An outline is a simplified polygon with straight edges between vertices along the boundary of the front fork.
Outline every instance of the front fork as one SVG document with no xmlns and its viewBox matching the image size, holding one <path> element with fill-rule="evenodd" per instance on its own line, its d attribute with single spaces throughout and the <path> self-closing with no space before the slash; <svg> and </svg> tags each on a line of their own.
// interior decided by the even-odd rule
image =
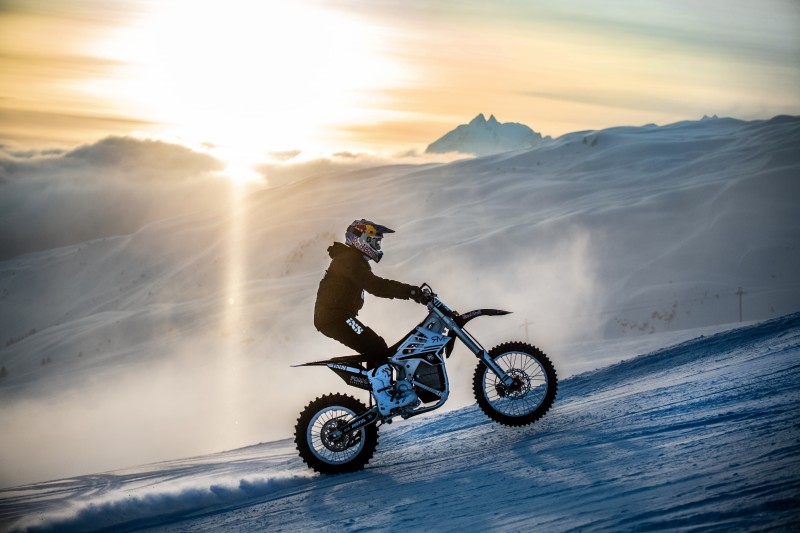
<svg viewBox="0 0 800 533">
<path fill-rule="evenodd" d="M 504 385 L 509 387 L 515 384 L 515 379 L 498 366 L 483 347 L 464 329 L 455 324 L 449 317 L 445 317 L 448 321 L 448 325 L 450 329 L 467 347 L 473 353 L 499 378 Z"/>
<path fill-rule="evenodd" d="M 491 358 L 484 349 L 480 354 L 476 354 L 483 363 L 493 372 L 494 372 L 505 386 L 510 387 L 515 384 L 515 379 L 507 373 L 502 370 Z"/>
</svg>

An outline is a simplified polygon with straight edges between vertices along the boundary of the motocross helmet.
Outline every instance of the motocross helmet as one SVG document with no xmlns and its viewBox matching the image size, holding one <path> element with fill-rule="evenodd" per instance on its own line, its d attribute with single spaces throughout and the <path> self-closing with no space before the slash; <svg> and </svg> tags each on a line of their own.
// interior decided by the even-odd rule
<svg viewBox="0 0 800 533">
<path fill-rule="evenodd" d="M 353 221 L 347 229 L 345 239 L 346 244 L 357 249 L 370 259 L 379 262 L 383 255 L 381 248 L 381 241 L 385 233 L 393 233 L 395 231 L 365 219 Z"/>
</svg>

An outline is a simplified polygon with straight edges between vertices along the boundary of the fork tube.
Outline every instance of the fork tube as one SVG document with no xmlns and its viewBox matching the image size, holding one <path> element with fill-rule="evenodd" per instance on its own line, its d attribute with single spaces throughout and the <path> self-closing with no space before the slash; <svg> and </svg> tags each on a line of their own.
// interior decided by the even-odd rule
<svg viewBox="0 0 800 533">
<path fill-rule="evenodd" d="M 514 385 L 514 380 L 511 376 L 506 373 L 489 357 L 487 352 L 484 351 L 483 353 L 479 354 L 479 357 L 484 364 L 493 372 L 497 375 L 504 385 L 509 386 Z"/>
</svg>

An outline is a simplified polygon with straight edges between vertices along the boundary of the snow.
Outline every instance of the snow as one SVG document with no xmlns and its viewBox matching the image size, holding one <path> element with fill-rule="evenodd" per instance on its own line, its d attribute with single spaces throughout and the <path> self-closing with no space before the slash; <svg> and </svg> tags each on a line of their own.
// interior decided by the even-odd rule
<svg viewBox="0 0 800 533">
<path fill-rule="evenodd" d="M 565 384 L 552 418 L 570 403 L 568 378 L 693 338 L 800 311 L 799 117 L 783 117 L 749 122 L 725 118 L 571 133 L 528 149 L 440 164 L 334 164 L 285 169 L 279 184 L 247 193 L 198 174 L 213 171 L 214 162 L 161 144 L 143 144 L 158 153 L 139 177 L 133 164 L 117 170 L 106 150 L 133 162 L 143 153 L 138 141 L 102 142 L 77 152 L 17 161 L 0 181 L 0 243 L 16 241 L 6 233 L 27 235 L 36 252 L 12 256 L 0 253 L 0 395 L 0 489 L 74 478 L 85 495 L 84 474 L 113 471 L 130 489 L 124 468 L 188 457 L 206 457 L 205 483 L 188 482 L 204 510 L 216 496 L 208 487 L 221 486 L 237 501 L 249 490 L 270 491 L 277 485 L 307 482 L 287 441 L 298 412 L 314 396 L 343 389 L 341 380 L 330 372 L 293 369 L 289 365 L 347 353 L 341 346 L 313 330 L 312 315 L 316 286 L 329 260 L 325 251 L 354 218 L 367 217 L 398 231 L 384 240 L 385 259 L 375 267 L 376 274 L 412 283 L 429 282 L 449 305 L 462 312 L 488 306 L 514 312 L 510 316 L 475 319 L 468 328 L 487 348 L 508 340 L 528 340 L 549 354 Z M 423 317 L 415 303 L 369 299 L 360 318 L 393 343 Z M 469 381 L 475 362 L 457 347 L 449 367 L 453 389 L 445 411 L 423 419 L 437 425 L 472 417 Z M 393 480 L 407 475 L 400 465 L 413 459 L 385 443 L 418 426 L 416 421 L 386 430 L 373 466 L 389 467 Z M 554 423 L 549 417 L 520 434 L 470 421 L 482 439 L 530 439 Z M 427 458 L 449 440 L 468 440 L 472 434 L 453 429 L 419 451 Z M 135 228 L 120 232 L 111 213 L 121 204 Z M 171 497 L 182 490 L 155 476 L 152 486 Z M 538 441 L 558 463 L 572 460 L 544 440 Z M 117 477 L 98 477 L 96 493 L 117 482 Z M 269 462 L 269 477 L 248 469 L 261 461 Z M 453 466 L 455 479 L 466 484 L 478 482 Z M 55 229 L 63 229 L 59 248 L 48 245 Z M 182 167 L 159 181 L 173 158 Z M 467 447 L 466 458 L 475 463 L 482 452 Z M 269 453 L 247 445 L 270 441 Z M 525 473 L 529 471 L 511 455 L 503 456 Z M 237 460 L 246 470 L 225 475 Z M 70 213 L 81 214 L 81 223 L 72 228 Z"/>
<path fill-rule="evenodd" d="M 307 471 L 287 439 L 223 453 L 0 491 L 0 514 L 6 530 L 37 531 L 145 530 L 150 531 L 378 531 L 459 530 L 522 531 L 733 530 L 737 531 L 792 530 L 800 507 L 800 426 L 797 422 L 800 339 L 800 313 L 695 339 L 562 381 L 557 402 L 545 418 L 528 428 L 507 428 L 492 423 L 475 407 L 429 415 L 381 428 L 378 451 L 365 471 L 339 476 L 320 476 Z"/>
</svg>

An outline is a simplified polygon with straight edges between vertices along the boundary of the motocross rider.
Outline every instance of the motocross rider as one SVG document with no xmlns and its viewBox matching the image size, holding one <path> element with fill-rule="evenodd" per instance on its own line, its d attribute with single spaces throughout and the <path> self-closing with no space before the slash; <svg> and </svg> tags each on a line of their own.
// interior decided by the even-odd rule
<svg viewBox="0 0 800 533">
<path fill-rule="evenodd" d="M 327 249 L 332 260 L 319 286 L 315 305 L 314 322 L 316 329 L 325 335 L 338 341 L 366 357 L 372 391 L 381 414 L 387 414 L 394 408 L 407 406 L 418 398 L 413 391 L 408 391 L 401 397 L 395 393 L 392 381 L 392 369 L 385 361 L 389 355 L 386 341 L 374 331 L 358 320 L 357 315 L 363 305 L 365 291 L 375 296 L 387 298 L 411 299 L 420 302 L 422 297 L 420 288 L 397 281 L 382 278 L 373 274 L 369 261 L 379 262 L 383 255 L 380 245 L 385 233 L 395 233 L 391 229 L 362 218 L 353 222 L 346 230 L 345 244 L 335 242 Z"/>
</svg>

